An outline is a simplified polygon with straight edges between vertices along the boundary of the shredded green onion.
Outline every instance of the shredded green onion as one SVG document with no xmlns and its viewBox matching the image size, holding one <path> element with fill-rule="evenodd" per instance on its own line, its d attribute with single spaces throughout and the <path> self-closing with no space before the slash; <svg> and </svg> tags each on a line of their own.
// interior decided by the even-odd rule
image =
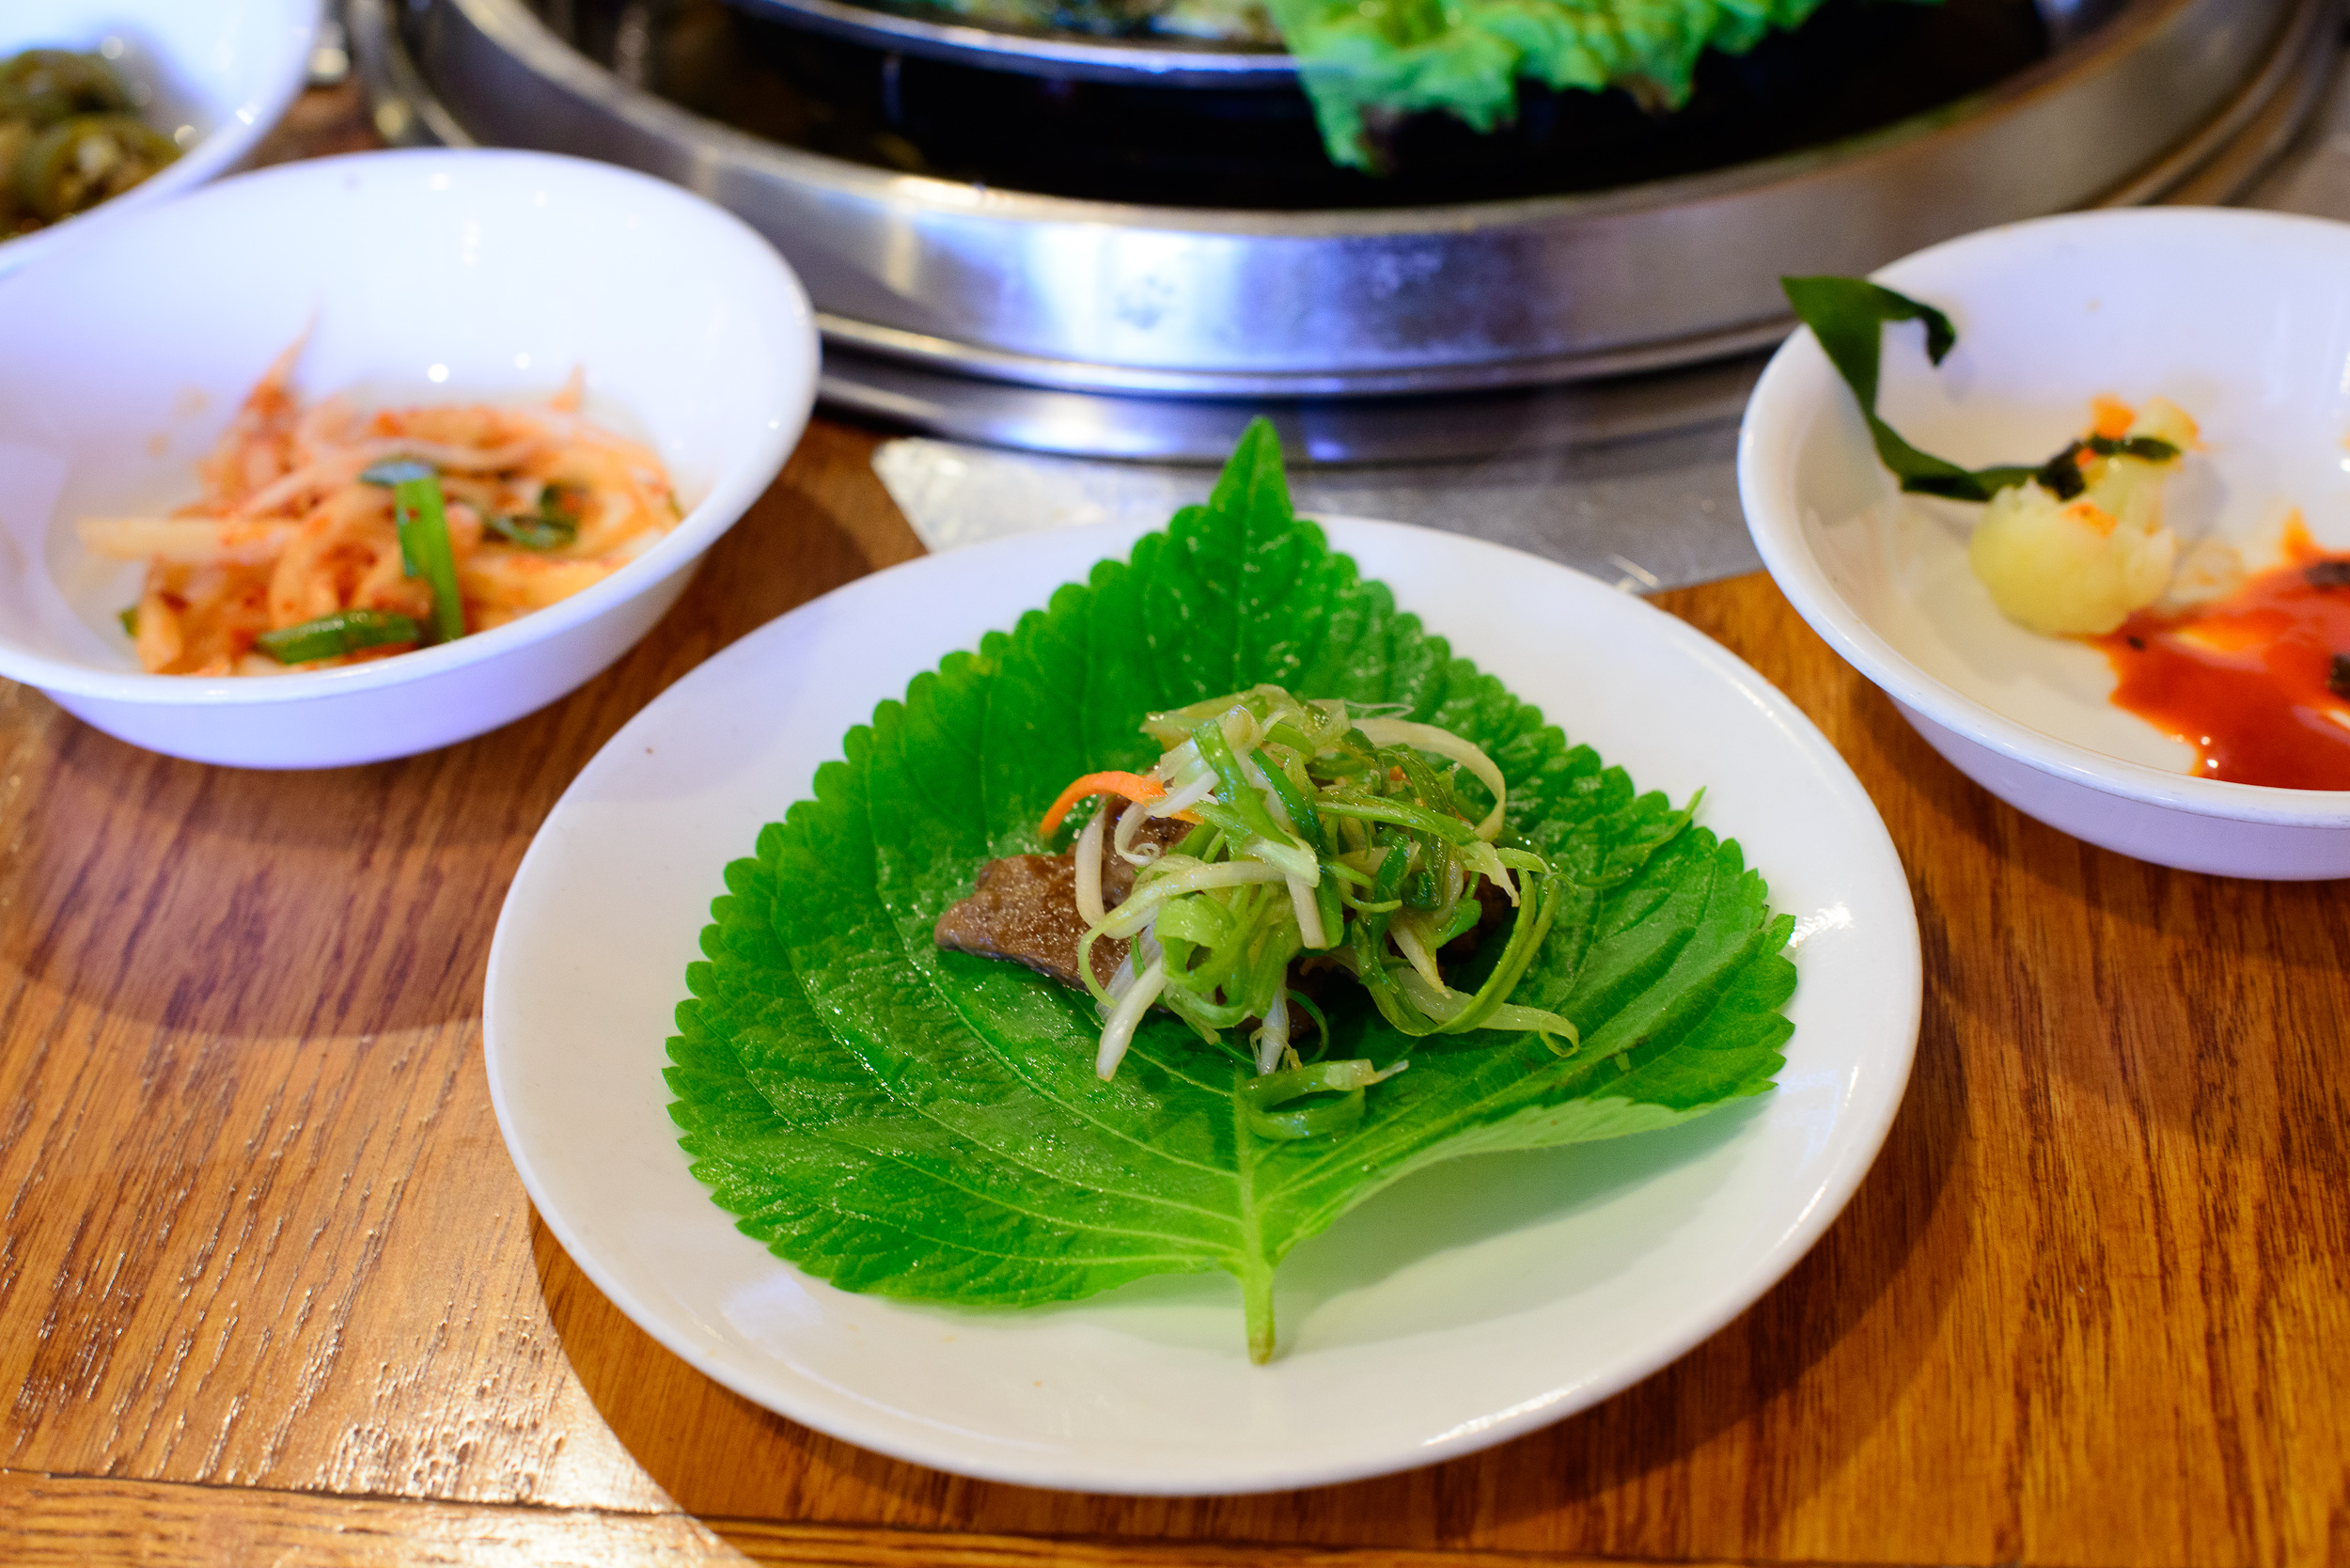
<svg viewBox="0 0 2350 1568">
<path fill-rule="evenodd" d="M 572 487 L 551 484 L 542 487 L 535 512 L 510 515 L 486 514 L 483 520 L 486 526 L 508 542 L 530 551 L 544 552 L 569 547 L 576 541 L 579 529 L 579 495 Z"/>
<path fill-rule="evenodd" d="M 421 642 L 423 634 L 415 621 L 404 614 L 368 609 L 351 609 L 332 613 L 296 625 L 262 633 L 256 639 L 256 647 L 281 664 L 298 664 L 342 656 L 367 648 L 393 644 Z"/>
<path fill-rule="evenodd" d="M 381 461 L 362 471 L 359 478 L 362 482 L 390 489 L 403 482 L 436 477 L 436 471 L 431 464 L 413 458 L 394 458 Z"/>
<path fill-rule="evenodd" d="M 1483 750 L 1444 729 L 1388 714 L 1364 714 L 1337 700 L 1302 701 L 1275 686 L 1149 715 L 1142 728 L 1165 749 L 1152 774 L 1167 792 L 1136 808 L 1198 823 L 1174 850 L 1140 865 L 1126 900 L 1091 920 L 1080 945 L 1079 971 L 1104 1013 L 1096 1071 L 1113 1075 L 1146 1011 L 1162 1006 L 1217 1047 L 1255 1068 L 1242 1096 L 1246 1121 L 1262 1137 L 1292 1139 L 1340 1136 L 1363 1120 L 1366 1090 L 1406 1063 L 1377 1073 L 1369 1061 L 1303 1061 L 1292 1031 L 1311 1027 L 1314 1058 L 1330 1047 L 1330 1023 L 1295 975 L 1300 965 L 1349 971 L 1385 1019 L 1406 1036 L 1422 1037 L 1488 1028 L 1536 1034 L 1560 1057 L 1578 1049 L 1576 1026 L 1561 1013 L 1509 1000 L 1547 936 L 1572 880 L 1503 833 L 1509 797 L 1503 774 Z M 1512 909 L 1490 967 L 1473 991 L 1457 990 L 1444 980 L 1445 951 L 1483 923 L 1479 890 L 1490 884 Z M 1105 987 L 1093 978 L 1091 949 L 1103 938 L 1134 943 L 1118 978 Z M 1255 1021 L 1245 1043 L 1224 1036 Z M 1609 879 L 1623 870 L 1611 862 L 1595 872 Z"/>
<path fill-rule="evenodd" d="M 391 483 L 397 528 L 406 577 L 425 579 L 432 594 L 432 626 L 438 641 L 453 641 L 465 635 L 462 600 L 457 578 L 438 472 L 422 463 L 401 460 L 376 464 L 360 477 L 371 483 Z"/>
<path fill-rule="evenodd" d="M 1283 1141 L 1332 1136 L 1350 1131 L 1365 1117 L 1365 1090 L 1404 1070 L 1407 1063 L 1400 1062 L 1383 1074 L 1370 1060 L 1357 1058 L 1308 1065 L 1262 1074 L 1245 1086 L 1240 1096 L 1245 1120 L 1261 1137 Z"/>
</svg>

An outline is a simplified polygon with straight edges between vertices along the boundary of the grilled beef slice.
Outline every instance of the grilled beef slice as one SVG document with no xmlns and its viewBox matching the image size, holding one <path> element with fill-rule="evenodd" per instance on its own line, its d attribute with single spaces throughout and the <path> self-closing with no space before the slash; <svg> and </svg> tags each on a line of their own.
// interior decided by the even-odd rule
<svg viewBox="0 0 2350 1568">
<path fill-rule="evenodd" d="M 1081 986 L 1076 952 L 1087 925 L 1076 907 L 1074 849 L 1056 855 L 1020 855 L 989 862 L 980 869 L 972 894 L 947 909 L 934 927 L 934 942 L 941 948 L 1016 961 L 1070 987 Z M 1104 843 L 1103 850 L 1103 897 L 1105 907 L 1116 907 L 1132 889 L 1136 871 Z M 1190 825 L 1167 819 L 1145 822 L 1135 841 L 1164 853 L 1187 833 Z M 1090 953 L 1095 978 L 1105 985 L 1126 954 L 1129 942 L 1104 937 Z"/>
</svg>

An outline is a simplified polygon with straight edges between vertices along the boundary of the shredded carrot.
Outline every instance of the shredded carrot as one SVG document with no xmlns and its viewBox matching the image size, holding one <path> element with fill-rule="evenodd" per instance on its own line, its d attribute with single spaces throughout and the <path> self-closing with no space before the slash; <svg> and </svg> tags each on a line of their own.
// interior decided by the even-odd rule
<svg viewBox="0 0 2350 1568">
<path fill-rule="evenodd" d="M 1130 800 L 1146 801 L 1163 798 L 1167 792 L 1165 785 L 1155 778 L 1120 771 L 1103 771 L 1084 776 L 1068 786 L 1046 812 L 1040 824 L 1040 834 L 1050 837 L 1077 802 L 1095 794 L 1105 793 L 1119 795 Z"/>
<path fill-rule="evenodd" d="M 2065 509 L 2065 516 L 2089 527 L 2101 537 L 2110 535 L 2117 525 L 2116 518 L 2091 501 L 2081 500 Z"/>
<path fill-rule="evenodd" d="M 2129 405 L 2108 395 L 2099 395 L 2092 400 L 2094 434 L 2107 439 L 2119 440 L 2126 436 L 2137 418 L 2136 411 Z"/>
</svg>

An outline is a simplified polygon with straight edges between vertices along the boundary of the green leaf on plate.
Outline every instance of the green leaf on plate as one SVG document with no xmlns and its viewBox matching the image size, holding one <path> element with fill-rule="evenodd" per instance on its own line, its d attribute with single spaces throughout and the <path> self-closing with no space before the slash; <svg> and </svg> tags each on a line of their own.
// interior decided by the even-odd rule
<svg viewBox="0 0 2350 1568">
<path fill-rule="evenodd" d="M 1260 421 L 1244 438 L 1214 495 L 971 651 L 953 653 L 846 737 L 842 756 L 728 874 L 669 1045 L 673 1110 L 696 1172 L 745 1231 L 803 1269 L 846 1289 L 980 1307 L 1073 1299 L 1155 1273 L 1223 1270 L 1241 1280 L 1252 1356 L 1273 1351 L 1272 1272 L 1294 1245 L 1411 1170 L 1463 1154 L 1609 1137 L 1668 1125 L 1769 1088 L 1788 1032 L 1789 928 L 1739 853 L 1602 763 L 1422 627 L 1291 510 L 1273 431 Z M 1488 1031 L 1413 1042 L 1396 1033 L 1350 985 L 1327 989 L 1335 1057 L 1411 1058 L 1410 1070 L 1371 1090 L 1363 1122 L 1339 1137 L 1275 1142 L 1250 1132 L 1240 1097 L 1246 1073 L 1164 1012 L 1147 1018 L 1119 1074 L 1104 1084 L 1092 1072 L 1100 1022 L 1088 997 L 1014 964 L 936 949 L 932 928 L 990 857 L 1040 849 L 1035 822 L 1069 778 L 1094 768 L 1148 766 L 1157 750 L 1136 728 L 1143 713 L 1266 682 L 1309 696 L 1395 704 L 1483 745 L 1511 782 L 1510 823 L 1574 879 L 1558 921 L 1514 998 L 1573 1017 L 1584 1043 L 1563 1059 L 1533 1035 Z"/>
</svg>

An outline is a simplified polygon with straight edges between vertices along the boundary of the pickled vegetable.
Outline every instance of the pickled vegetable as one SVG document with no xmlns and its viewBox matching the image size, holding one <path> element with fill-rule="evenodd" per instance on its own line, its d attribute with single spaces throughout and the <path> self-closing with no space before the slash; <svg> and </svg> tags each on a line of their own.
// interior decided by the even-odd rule
<svg viewBox="0 0 2350 1568">
<path fill-rule="evenodd" d="M 25 233 L 88 210 L 136 186 L 180 156 L 177 142 L 138 117 L 133 90 L 102 55 L 38 48 L 0 60 L 0 240 Z"/>
<path fill-rule="evenodd" d="M 15 182 L 18 206 L 45 222 L 55 222 L 88 210 L 139 184 L 178 157 L 176 144 L 130 114 L 74 116 L 37 133 L 18 159 Z"/>
</svg>

